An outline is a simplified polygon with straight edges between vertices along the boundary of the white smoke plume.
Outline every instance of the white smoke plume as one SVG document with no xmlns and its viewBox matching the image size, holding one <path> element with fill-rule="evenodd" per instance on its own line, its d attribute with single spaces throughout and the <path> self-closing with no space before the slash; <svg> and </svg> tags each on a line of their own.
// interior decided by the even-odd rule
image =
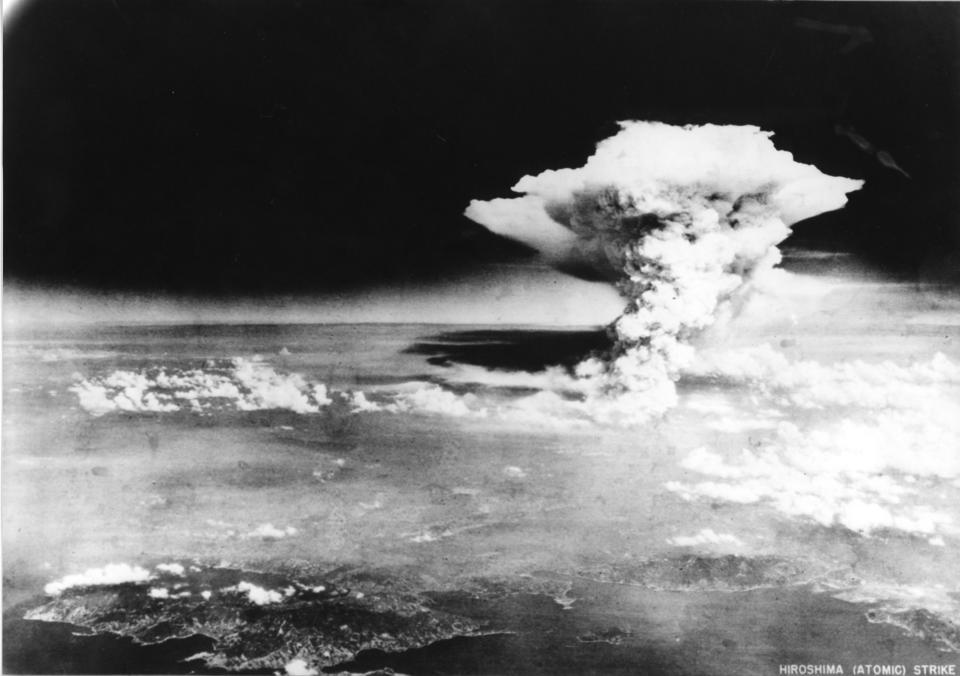
<svg viewBox="0 0 960 676">
<path fill-rule="evenodd" d="M 861 181 L 827 176 L 812 166 L 795 162 L 791 154 L 774 148 L 770 134 L 752 126 L 672 126 L 656 122 L 621 122 L 621 132 L 601 142 L 583 167 L 525 176 L 513 188 L 522 197 L 471 202 L 465 214 L 491 231 L 533 246 L 558 267 L 588 267 L 615 280 L 627 306 L 611 328 L 617 345 L 609 354 L 581 362 L 575 374 L 591 383 L 591 391 L 623 404 L 622 411 L 655 413 L 676 403 L 673 381 L 692 356 L 689 340 L 708 326 L 744 292 L 751 279 L 781 261 L 777 245 L 787 237 L 794 222 L 844 206 L 847 193 L 861 188 Z"/>
</svg>

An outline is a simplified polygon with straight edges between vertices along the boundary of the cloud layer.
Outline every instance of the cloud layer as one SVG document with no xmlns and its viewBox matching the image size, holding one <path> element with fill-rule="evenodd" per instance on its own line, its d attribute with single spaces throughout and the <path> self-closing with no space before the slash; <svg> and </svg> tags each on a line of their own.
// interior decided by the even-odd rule
<svg viewBox="0 0 960 676">
<path fill-rule="evenodd" d="M 701 393 L 690 398 L 689 407 L 704 417 L 707 427 L 734 435 L 733 445 L 693 449 L 681 463 L 686 470 L 708 477 L 703 481 L 670 482 L 667 488 L 689 499 L 704 498 L 743 504 L 766 503 L 785 516 L 809 519 L 828 527 L 838 525 L 868 535 L 878 531 L 895 531 L 929 538 L 932 544 L 943 544 L 939 536 L 957 533 L 946 493 L 960 486 L 960 398 L 960 367 L 942 354 L 906 366 L 888 362 L 843 361 L 828 365 L 806 360 L 792 360 L 766 345 L 754 348 L 703 352 L 685 375 L 720 387 L 711 398 Z M 751 433 L 743 446 L 743 432 Z"/>
</svg>

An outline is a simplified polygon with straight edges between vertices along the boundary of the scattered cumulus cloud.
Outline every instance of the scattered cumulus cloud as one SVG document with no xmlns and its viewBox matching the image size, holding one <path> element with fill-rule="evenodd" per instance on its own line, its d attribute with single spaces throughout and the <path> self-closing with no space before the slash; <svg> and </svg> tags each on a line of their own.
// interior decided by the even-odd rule
<svg viewBox="0 0 960 676">
<path fill-rule="evenodd" d="M 162 563 L 155 566 L 158 571 L 179 577 L 183 577 L 186 573 L 184 566 L 178 563 Z"/>
<path fill-rule="evenodd" d="M 866 535 L 889 530 L 926 538 L 935 545 L 958 528 L 941 494 L 955 487 L 960 476 L 960 456 L 952 450 L 960 447 L 960 366 L 942 354 L 909 363 L 854 361 L 827 363 L 791 358 L 767 344 L 749 348 L 701 350 L 682 376 L 721 386 L 716 392 L 692 394 L 685 403 L 693 411 L 703 416 L 706 427 L 734 435 L 750 432 L 747 447 L 698 448 L 688 453 L 681 467 L 704 477 L 702 481 L 671 481 L 666 487 L 687 499 L 704 498 L 742 504 L 765 503 L 787 517 L 810 519 L 824 526 L 840 526 Z"/>
<path fill-rule="evenodd" d="M 754 347 L 720 350 L 702 350 L 684 372 L 684 376 L 710 379 L 727 384 L 749 385 L 760 394 L 768 395 L 778 402 L 808 409 L 821 409 L 839 406 L 877 409 L 892 408 L 926 409 L 931 405 L 936 388 L 960 386 L 960 367 L 940 352 L 927 361 L 919 361 L 904 366 L 890 361 L 874 363 L 861 360 L 845 361 L 834 364 L 823 364 L 810 360 L 790 360 L 786 355 L 767 344 Z"/>
<path fill-rule="evenodd" d="M 246 581 L 242 581 L 234 587 L 229 587 L 222 591 L 235 591 L 246 595 L 248 601 L 256 605 L 267 605 L 279 603 L 284 600 L 285 595 L 279 591 L 268 589 L 258 586 Z"/>
<path fill-rule="evenodd" d="M 107 586 L 128 583 L 143 583 L 152 579 L 151 572 L 139 566 L 121 563 L 119 564 L 109 564 L 101 568 L 91 568 L 82 573 L 68 575 L 56 581 L 48 583 L 44 588 L 45 593 L 49 595 L 59 595 L 69 588 L 96 586 Z"/>
<path fill-rule="evenodd" d="M 960 448 L 960 435 L 955 425 L 950 430 L 921 414 L 887 412 L 872 420 L 840 419 L 803 429 L 792 423 L 780 423 L 773 438 L 757 447 L 730 454 L 702 448 L 690 452 L 682 462 L 684 469 L 709 477 L 703 481 L 669 482 L 667 488 L 688 499 L 704 498 L 742 504 L 766 503 L 786 516 L 808 518 L 826 527 L 837 525 L 868 535 L 885 529 L 929 538 L 956 529 L 950 513 L 925 504 L 927 489 L 919 480 L 954 479 L 960 471 L 960 460 L 943 451 L 948 448 Z"/>
<path fill-rule="evenodd" d="M 162 587 L 151 587 L 148 591 L 148 597 L 155 599 L 166 599 L 170 598 L 169 589 Z"/>
<path fill-rule="evenodd" d="M 202 368 L 185 370 L 161 368 L 133 371 L 117 370 L 103 377 L 82 378 L 69 389 L 78 396 L 81 407 L 92 415 L 98 416 L 113 412 L 170 412 L 184 410 L 198 411 L 227 408 L 243 411 L 270 409 L 284 409 L 299 413 L 316 413 L 332 402 L 323 383 L 309 383 L 302 375 L 295 373 L 280 373 L 263 360 L 238 357 L 223 363 L 213 362 Z"/>
</svg>

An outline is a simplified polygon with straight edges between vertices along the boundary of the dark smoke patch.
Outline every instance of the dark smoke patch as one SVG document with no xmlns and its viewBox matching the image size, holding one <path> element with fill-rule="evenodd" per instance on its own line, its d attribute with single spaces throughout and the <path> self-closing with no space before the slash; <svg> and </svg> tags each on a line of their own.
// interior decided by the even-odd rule
<svg viewBox="0 0 960 676">
<path fill-rule="evenodd" d="M 586 331 L 530 330 L 476 330 L 443 333 L 419 341 L 404 351 L 408 353 L 428 356 L 428 362 L 437 365 L 446 366 L 453 363 L 466 364 L 513 371 L 537 372 L 554 365 L 572 367 L 592 352 L 606 350 L 611 346 L 610 335 L 604 330 Z"/>
</svg>

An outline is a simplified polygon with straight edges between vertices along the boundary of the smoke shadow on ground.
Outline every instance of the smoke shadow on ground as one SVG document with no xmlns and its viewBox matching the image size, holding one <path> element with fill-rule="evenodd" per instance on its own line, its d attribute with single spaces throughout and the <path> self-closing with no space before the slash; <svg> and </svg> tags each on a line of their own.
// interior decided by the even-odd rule
<svg viewBox="0 0 960 676">
<path fill-rule="evenodd" d="M 403 353 L 427 356 L 427 360 L 431 365 L 448 366 L 455 364 L 464 364 L 504 370 L 536 372 L 552 366 L 572 367 L 593 352 L 610 348 L 613 342 L 605 329 L 573 330 L 517 329 L 501 330 L 493 329 L 446 332 L 424 338 L 405 349 Z"/>
</svg>

